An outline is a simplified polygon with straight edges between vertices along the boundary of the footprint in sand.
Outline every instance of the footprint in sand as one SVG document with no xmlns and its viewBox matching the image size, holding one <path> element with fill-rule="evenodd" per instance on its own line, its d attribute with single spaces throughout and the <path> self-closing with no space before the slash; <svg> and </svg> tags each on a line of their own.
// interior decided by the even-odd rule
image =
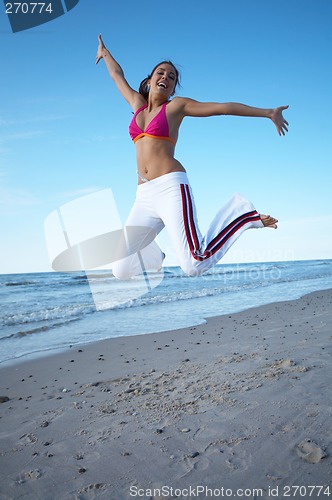
<svg viewBox="0 0 332 500">
<path fill-rule="evenodd" d="M 242 471 L 247 469 L 248 467 L 244 456 L 241 456 L 239 457 L 235 455 L 233 457 L 229 458 L 226 460 L 226 464 L 228 468 L 234 471 L 237 470 Z"/>
<path fill-rule="evenodd" d="M 319 463 L 322 459 L 326 457 L 327 455 L 323 449 L 318 445 L 310 439 L 304 439 L 298 446 L 297 444 L 296 450 L 299 457 L 308 463 L 315 464 Z"/>
<path fill-rule="evenodd" d="M 22 436 L 18 439 L 25 444 L 32 444 L 37 442 L 38 440 L 37 436 L 31 433 L 30 433 L 22 435 Z"/>
<path fill-rule="evenodd" d="M 100 459 L 100 453 L 96 452 L 92 452 L 86 453 L 82 451 L 79 451 L 72 457 L 79 461 L 84 459 L 84 463 L 85 463 L 88 465 L 90 465 L 96 462 Z"/>
<path fill-rule="evenodd" d="M 101 492 L 105 490 L 106 486 L 106 484 L 102 483 L 94 483 L 96 484 L 91 484 L 85 487 L 81 490 L 74 496 L 75 500 L 90 500 L 97 499 L 101 494 Z"/>
<path fill-rule="evenodd" d="M 188 454 L 171 463 L 170 467 L 176 469 L 176 477 L 181 479 L 185 477 L 189 474 L 195 471 L 203 471 L 207 469 L 210 464 L 210 460 L 202 455 L 198 452 L 194 451 L 190 451 Z"/>
<path fill-rule="evenodd" d="M 39 479 L 42 475 L 41 471 L 38 469 L 34 469 L 36 470 L 33 470 L 21 473 L 16 479 L 16 483 L 18 484 L 22 484 L 26 482 L 26 481 Z"/>
</svg>

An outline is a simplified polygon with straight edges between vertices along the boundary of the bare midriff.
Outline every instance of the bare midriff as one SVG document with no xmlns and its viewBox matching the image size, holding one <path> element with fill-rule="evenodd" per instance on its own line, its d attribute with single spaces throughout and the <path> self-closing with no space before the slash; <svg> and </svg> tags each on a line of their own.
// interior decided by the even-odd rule
<svg viewBox="0 0 332 500">
<path fill-rule="evenodd" d="M 147 180 L 151 180 L 166 174 L 173 172 L 185 172 L 184 168 L 179 161 L 174 158 L 175 145 L 170 142 L 162 139 L 143 137 L 137 141 L 136 146 L 137 167 L 139 174 Z M 140 184 L 144 182 L 139 177 L 138 182 Z"/>
</svg>

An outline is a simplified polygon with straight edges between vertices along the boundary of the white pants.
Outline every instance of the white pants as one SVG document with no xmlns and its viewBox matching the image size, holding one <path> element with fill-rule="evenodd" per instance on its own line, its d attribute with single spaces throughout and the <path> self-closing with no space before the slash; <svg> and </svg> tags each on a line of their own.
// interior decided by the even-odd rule
<svg viewBox="0 0 332 500">
<path fill-rule="evenodd" d="M 244 231 L 250 228 L 262 228 L 263 224 L 258 213 L 250 202 L 238 194 L 234 194 L 230 200 L 217 214 L 213 220 L 205 236 L 202 236 L 198 227 L 195 204 L 186 173 L 182 172 L 174 172 L 162 176 L 142 184 L 138 185 L 136 199 L 126 222 L 126 227 L 148 228 L 152 231 L 149 238 L 136 239 L 127 243 L 126 256 L 113 264 L 113 274 L 120 279 L 128 279 L 147 270 L 157 270 L 161 268 L 164 255 L 155 241 L 150 242 L 165 226 L 168 232 L 182 270 L 188 275 L 197 276 L 208 270 L 221 259 L 236 240 Z"/>
</svg>

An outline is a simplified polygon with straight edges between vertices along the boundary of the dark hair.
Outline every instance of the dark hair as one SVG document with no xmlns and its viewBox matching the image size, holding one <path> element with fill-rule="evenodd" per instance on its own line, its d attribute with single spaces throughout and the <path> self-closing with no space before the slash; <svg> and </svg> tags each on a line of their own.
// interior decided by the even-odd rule
<svg viewBox="0 0 332 500">
<path fill-rule="evenodd" d="M 178 85 L 180 85 L 180 75 L 178 70 L 174 64 L 170 61 L 165 60 L 156 65 L 151 72 L 140 84 L 139 89 L 139 93 L 148 101 L 149 92 L 148 85 L 148 81 L 152 76 L 154 72 L 160 65 L 164 64 L 168 64 L 174 67 L 176 78 L 174 90 L 175 90 Z"/>
</svg>

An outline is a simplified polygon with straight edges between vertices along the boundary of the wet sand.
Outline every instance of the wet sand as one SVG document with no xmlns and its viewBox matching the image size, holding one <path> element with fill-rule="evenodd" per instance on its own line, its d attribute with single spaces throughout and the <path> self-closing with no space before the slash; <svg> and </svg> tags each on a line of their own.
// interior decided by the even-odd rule
<svg viewBox="0 0 332 500">
<path fill-rule="evenodd" d="M 271 304 L 234 314 L 209 319 L 206 324 L 169 332 L 108 340 L 73 348 L 64 352 L 0 368 L 0 499 L 75 499 L 188 498 L 241 497 L 241 490 L 247 490 L 247 498 L 295 497 L 295 486 L 302 486 L 302 498 L 332 498 L 332 378 L 331 363 L 332 329 L 332 289 L 312 293 L 298 300 Z"/>
</svg>

